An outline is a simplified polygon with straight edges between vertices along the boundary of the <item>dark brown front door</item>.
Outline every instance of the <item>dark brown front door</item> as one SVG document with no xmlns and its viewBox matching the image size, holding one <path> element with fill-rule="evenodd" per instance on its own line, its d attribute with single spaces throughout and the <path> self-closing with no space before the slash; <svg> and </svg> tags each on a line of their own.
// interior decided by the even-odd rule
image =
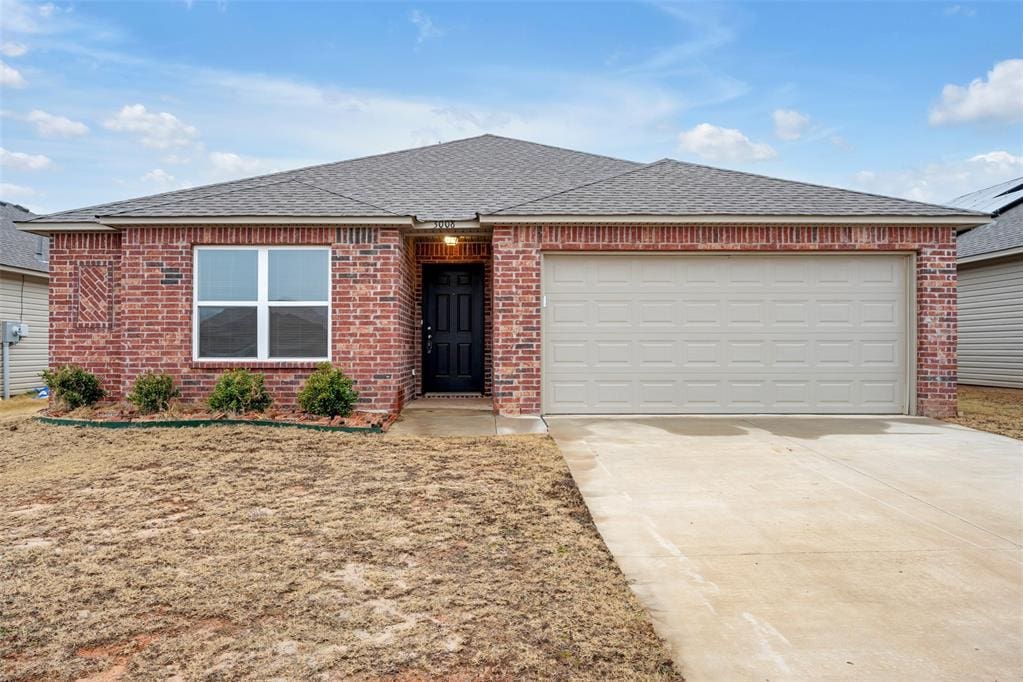
<svg viewBox="0 0 1023 682">
<path fill-rule="evenodd" d="M 423 308 L 423 392 L 483 392 L 483 270 L 481 265 L 426 265 L 424 269 Z"/>
</svg>

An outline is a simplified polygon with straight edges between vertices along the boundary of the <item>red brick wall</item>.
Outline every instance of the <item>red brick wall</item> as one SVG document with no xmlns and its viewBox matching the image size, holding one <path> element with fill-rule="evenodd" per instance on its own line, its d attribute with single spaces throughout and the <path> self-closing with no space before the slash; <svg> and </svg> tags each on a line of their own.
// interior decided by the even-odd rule
<svg viewBox="0 0 1023 682">
<path fill-rule="evenodd" d="M 119 233 L 57 233 L 51 240 L 49 293 L 50 309 L 49 366 L 75 363 L 96 374 L 105 388 L 115 394 L 119 391 L 123 375 L 123 348 L 121 332 L 117 324 L 121 286 L 121 254 L 122 238 Z"/>
<path fill-rule="evenodd" d="M 416 370 L 416 380 L 413 387 L 415 395 L 422 395 L 422 339 L 420 324 L 423 318 L 422 299 L 423 265 L 434 263 L 459 263 L 482 264 L 484 268 L 484 318 L 483 322 L 484 336 L 484 395 L 492 395 L 492 343 L 493 277 L 490 240 L 486 237 L 463 237 L 457 246 L 448 246 L 436 237 L 426 238 L 409 238 L 409 250 L 413 257 L 409 262 L 411 291 L 414 313 L 411 338 L 411 358 Z"/>
<path fill-rule="evenodd" d="M 917 412 L 935 417 L 955 411 L 956 385 L 955 249 L 953 228 L 888 226 L 548 226 L 495 226 L 492 243 L 469 240 L 454 248 L 421 239 L 403 238 L 395 227 L 129 227 L 121 234 L 59 234 L 54 237 L 51 255 L 51 364 L 77 363 L 98 374 L 112 397 L 121 398 L 141 371 L 164 371 L 176 376 L 187 399 L 204 399 L 224 367 L 248 366 L 263 372 L 277 403 L 289 404 L 312 367 L 306 363 L 268 362 L 196 362 L 191 359 L 192 247 L 199 244 L 330 245 L 332 252 L 332 359 L 358 380 L 363 409 L 395 409 L 419 392 L 420 337 L 422 264 L 426 262 L 481 262 L 486 264 L 485 366 L 497 409 L 507 414 L 534 414 L 540 411 L 540 263 L 543 250 L 698 251 L 813 251 L 899 250 L 917 252 Z"/>
<path fill-rule="evenodd" d="M 397 409 L 408 396 L 401 385 L 411 377 L 403 335 L 405 328 L 400 302 L 402 239 L 397 227 L 277 227 L 129 227 L 117 235 L 57 235 L 51 259 L 52 280 L 51 315 L 55 325 L 51 349 L 51 364 L 78 363 L 98 373 L 113 398 L 122 398 L 138 375 L 146 371 L 166 372 L 175 376 L 186 399 L 204 399 L 224 368 L 244 366 L 265 373 L 269 390 L 278 404 L 291 405 L 314 363 L 262 361 L 240 362 L 192 361 L 192 312 L 193 246 L 198 245 L 322 245 L 331 247 L 332 360 L 357 380 L 361 409 Z M 113 281 L 110 324 L 75 322 L 75 292 L 80 286 L 75 263 L 111 263 Z"/>
<path fill-rule="evenodd" d="M 954 414 L 956 407 L 956 276 L 954 228 L 903 226 L 776 226 L 708 225 L 634 226 L 519 225 L 493 227 L 494 307 L 494 408 L 505 414 L 537 414 L 540 410 L 540 289 L 541 251 L 915 251 L 917 299 L 917 413 L 937 417 Z"/>
</svg>

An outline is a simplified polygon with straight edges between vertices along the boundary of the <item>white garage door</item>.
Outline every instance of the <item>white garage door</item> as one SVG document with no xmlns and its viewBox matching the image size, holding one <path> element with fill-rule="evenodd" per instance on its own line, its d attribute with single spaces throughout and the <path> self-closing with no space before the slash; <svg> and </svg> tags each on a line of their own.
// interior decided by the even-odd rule
<svg viewBox="0 0 1023 682">
<path fill-rule="evenodd" d="M 907 323 L 906 256 L 885 255 L 548 255 L 544 257 L 543 366 L 543 406 L 551 414 L 662 413 L 904 413 L 907 409 Z"/>
</svg>

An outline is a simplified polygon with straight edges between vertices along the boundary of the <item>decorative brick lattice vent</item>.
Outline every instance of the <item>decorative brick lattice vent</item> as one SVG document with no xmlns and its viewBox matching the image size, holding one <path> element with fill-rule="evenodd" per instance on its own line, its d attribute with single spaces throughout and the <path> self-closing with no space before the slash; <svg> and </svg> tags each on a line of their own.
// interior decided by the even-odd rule
<svg viewBox="0 0 1023 682">
<path fill-rule="evenodd" d="M 113 264 L 109 261 L 85 261 L 78 263 L 74 304 L 74 321 L 77 326 L 100 327 L 105 328 L 111 325 L 113 317 L 113 297 L 112 276 Z"/>
</svg>

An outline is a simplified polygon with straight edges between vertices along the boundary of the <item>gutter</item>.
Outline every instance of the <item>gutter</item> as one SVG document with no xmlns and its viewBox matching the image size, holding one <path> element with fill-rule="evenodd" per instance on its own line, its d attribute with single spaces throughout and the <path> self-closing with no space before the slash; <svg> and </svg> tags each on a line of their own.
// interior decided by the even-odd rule
<svg viewBox="0 0 1023 682">
<path fill-rule="evenodd" d="M 952 225 L 967 229 L 989 223 L 991 219 L 987 215 L 919 216 L 887 216 L 881 215 L 859 216 L 799 215 L 745 215 L 731 214 L 656 215 L 497 215 L 480 215 L 480 224 L 547 224 L 551 223 L 574 224 L 616 223 L 637 224 L 750 224 L 765 225 L 782 224 L 786 225 L 797 224 L 823 225 L 834 224 L 907 225 L 933 226 L 938 225 Z"/>
<path fill-rule="evenodd" d="M 962 265 L 981 261 L 997 259 L 1019 255 L 1023 255 L 1023 246 L 997 251 L 978 254 L 957 259 L 957 264 Z"/>
</svg>

